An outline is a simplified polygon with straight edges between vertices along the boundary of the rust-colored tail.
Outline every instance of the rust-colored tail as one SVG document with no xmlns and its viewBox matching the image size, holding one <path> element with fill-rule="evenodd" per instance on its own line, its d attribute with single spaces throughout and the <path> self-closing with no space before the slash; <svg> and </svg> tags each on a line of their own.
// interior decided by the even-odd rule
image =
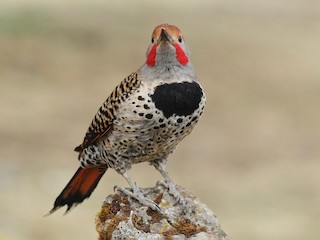
<svg viewBox="0 0 320 240">
<path fill-rule="evenodd" d="M 79 168 L 67 185 L 56 199 L 54 203 L 54 208 L 48 213 L 51 214 L 61 207 L 67 205 L 66 213 L 73 207 L 80 203 L 85 199 L 88 198 L 96 187 L 101 178 L 104 174 L 107 169 L 105 165 L 101 166 L 98 166 L 90 168 L 83 168 L 79 167 Z"/>
</svg>

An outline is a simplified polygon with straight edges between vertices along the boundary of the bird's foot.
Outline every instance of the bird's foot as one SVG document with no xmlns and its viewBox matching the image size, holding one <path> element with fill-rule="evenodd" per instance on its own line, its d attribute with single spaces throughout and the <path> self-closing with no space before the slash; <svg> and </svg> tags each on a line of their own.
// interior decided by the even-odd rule
<svg viewBox="0 0 320 240">
<path fill-rule="evenodd" d="M 180 193 L 177 189 L 177 185 L 172 181 L 163 180 L 159 180 L 157 183 L 157 185 L 161 185 L 166 188 L 168 189 L 168 193 L 177 201 L 173 204 L 175 205 L 179 203 L 184 204 L 183 198 Z"/>
<path fill-rule="evenodd" d="M 146 198 L 143 194 L 141 190 L 137 188 L 136 190 L 131 191 L 125 188 L 121 187 L 115 186 L 114 190 L 117 191 L 119 191 L 131 198 L 136 200 L 141 204 L 148 207 L 157 212 L 161 214 L 164 214 L 159 205 L 150 199 Z"/>
</svg>

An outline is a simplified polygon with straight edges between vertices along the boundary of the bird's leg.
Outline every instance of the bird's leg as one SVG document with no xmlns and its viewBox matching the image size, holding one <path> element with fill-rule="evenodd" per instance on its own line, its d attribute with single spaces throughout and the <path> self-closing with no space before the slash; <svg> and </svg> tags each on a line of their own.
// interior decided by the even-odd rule
<svg viewBox="0 0 320 240">
<path fill-rule="evenodd" d="M 165 171 L 165 166 L 167 161 L 166 159 L 162 159 L 160 160 L 152 161 L 150 164 L 154 166 L 160 173 L 164 178 L 164 181 L 158 181 L 158 184 L 162 185 L 169 190 L 169 194 L 171 194 L 176 200 L 178 204 L 179 201 L 180 203 L 182 199 L 180 193 L 177 189 L 177 187 L 176 185 L 170 177 L 167 171 Z"/>
<path fill-rule="evenodd" d="M 115 190 L 120 191 L 129 197 L 130 197 L 136 200 L 142 204 L 143 205 L 151 208 L 151 209 L 160 213 L 162 213 L 162 212 L 159 206 L 153 201 L 145 197 L 140 189 L 137 185 L 137 184 L 132 181 L 127 172 L 123 172 L 122 175 L 127 181 L 131 187 L 132 188 L 132 192 L 129 190 L 128 189 L 116 186 L 115 189 Z"/>
</svg>

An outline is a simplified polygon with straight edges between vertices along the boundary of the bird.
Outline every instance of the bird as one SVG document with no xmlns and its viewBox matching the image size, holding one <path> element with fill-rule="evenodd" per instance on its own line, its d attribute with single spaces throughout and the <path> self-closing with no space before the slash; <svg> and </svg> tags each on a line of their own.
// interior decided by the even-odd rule
<svg viewBox="0 0 320 240">
<path fill-rule="evenodd" d="M 162 183 L 179 199 L 179 194 L 176 190 L 176 185 L 165 169 L 168 157 L 175 149 L 177 145 L 191 132 L 203 113 L 206 99 L 204 90 L 197 79 L 195 72 L 190 60 L 190 51 L 180 30 L 177 26 L 164 23 L 155 27 L 152 33 L 150 43 L 147 49 L 146 61 L 137 71 L 132 73 L 122 81 L 112 92 L 96 113 L 86 133 L 82 143 L 74 149 L 79 153 L 78 158 L 80 166 L 69 182 L 56 199 L 53 207 L 48 214 L 51 214 L 61 207 L 67 206 L 66 213 L 89 197 L 96 187 L 107 169 L 111 168 L 124 177 L 131 188 L 116 188 L 129 197 L 156 211 L 161 211 L 160 207 L 153 201 L 144 196 L 140 188 L 130 177 L 128 173 L 133 164 L 148 162 L 156 168 L 163 177 Z"/>
</svg>

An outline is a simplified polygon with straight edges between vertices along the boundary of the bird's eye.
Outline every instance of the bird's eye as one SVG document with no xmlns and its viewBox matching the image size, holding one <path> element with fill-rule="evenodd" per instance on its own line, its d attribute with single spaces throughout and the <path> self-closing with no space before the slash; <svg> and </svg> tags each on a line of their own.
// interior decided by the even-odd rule
<svg viewBox="0 0 320 240">
<path fill-rule="evenodd" d="M 182 43 L 182 39 L 183 40 L 181 35 L 180 37 L 179 35 L 178 40 L 181 44 Z"/>
<path fill-rule="evenodd" d="M 152 37 L 151 40 L 152 43 L 154 43 L 154 37 Z"/>
</svg>

